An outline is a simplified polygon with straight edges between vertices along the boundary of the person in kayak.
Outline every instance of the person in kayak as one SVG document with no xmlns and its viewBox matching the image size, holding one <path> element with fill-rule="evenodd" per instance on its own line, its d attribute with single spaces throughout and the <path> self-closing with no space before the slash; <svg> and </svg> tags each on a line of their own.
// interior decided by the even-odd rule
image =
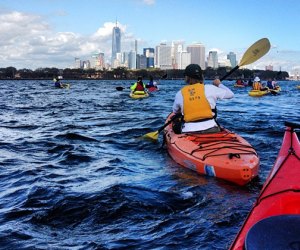
<svg viewBox="0 0 300 250">
<path fill-rule="evenodd" d="M 146 87 L 142 80 L 142 78 L 143 77 L 139 76 L 136 83 L 135 83 L 130 87 L 131 91 L 135 94 L 145 94 L 146 92 Z"/>
<path fill-rule="evenodd" d="M 236 81 L 236 85 L 243 86 L 244 86 L 244 84 L 242 80 L 243 79 L 237 79 Z"/>
<path fill-rule="evenodd" d="M 153 76 L 150 76 L 149 81 L 146 86 L 146 88 L 157 88 L 157 84 L 155 81 L 154 83 Z"/>
<path fill-rule="evenodd" d="M 271 79 L 270 77 L 267 82 L 267 87 L 270 89 L 277 89 L 277 85 L 276 81 Z"/>
<path fill-rule="evenodd" d="M 264 91 L 269 89 L 267 87 L 263 87 L 263 86 L 259 77 L 256 76 L 254 79 L 253 85 L 252 86 L 253 90 Z"/>
<path fill-rule="evenodd" d="M 205 84 L 201 67 L 197 64 L 189 64 L 184 71 L 186 86 L 176 93 L 175 99 L 173 105 L 173 111 L 178 117 L 178 113 L 184 117 L 173 123 L 173 129 L 175 133 L 188 132 L 213 133 L 221 130 L 216 120 L 216 103 L 218 99 L 229 99 L 233 98 L 234 94 L 231 90 L 221 83 L 220 79 L 215 79 L 212 84 Z"/>
<path fill-rule="evenodd" d="M 272 83 L 272 79 L 270 77 L 267 82 L 267 86 L 269 89 L 273 89 L 274 87 Z"/>
<path fill-rule="evenodd" d="M 58 77 L 53 79 L 55 87 L 59 88 L 63 88 L 63 86 L 61 82 L 60 83 L 61 77 Z"/>
</svg>

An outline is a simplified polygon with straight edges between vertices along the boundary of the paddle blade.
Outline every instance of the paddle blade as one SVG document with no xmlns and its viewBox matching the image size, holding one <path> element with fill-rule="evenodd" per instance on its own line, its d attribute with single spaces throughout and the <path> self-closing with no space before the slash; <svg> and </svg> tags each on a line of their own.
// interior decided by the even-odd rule
<svg viewBox="0 0 300 250">
<path fill-rule="evenodd" d="M 121 91 L 125 88 L 122 87 L 116 87 L 116 90 Z"/>
<path fill-rule="evenodd" d="M 239 64 L 239 66 L 242 66 L 250 64 L 256 61 L 266 54 L 270 49 L 270 45 L 271 47 L 269 40 L 266 38 L 262 38 L 256 42 L 250 47 L 247 50 L 244 54 Z"/>
<path fill-rule="evenodd" d="M 160 78 L 165 79 L 167 78 L 167 74 L 164 75 Z"/>
<path fill-rule="evenodd" d="M 156 132 L 151 132 L 147 134 L 144 135 L 143 138 L 152 139 L 153 140 L 157 140 L 159 135 L 159 131 L 154 131 Z"/>
</svg>

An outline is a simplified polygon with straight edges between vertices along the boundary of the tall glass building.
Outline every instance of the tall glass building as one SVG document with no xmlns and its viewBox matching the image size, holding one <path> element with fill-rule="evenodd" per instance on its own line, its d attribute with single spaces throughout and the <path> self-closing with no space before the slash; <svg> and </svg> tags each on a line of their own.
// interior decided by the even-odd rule
<svg viewBox="0 0 300 250">
<path fill-rule="evenodd" d="M 149 68 L 154 68 L 154 48 L 144 48 L 143 50 L 143 54 L 146 58 L 146 67 Z"/>
<path fill-rule="evenodd" d="M 117 53 L 121 53 L 121 31 L 119 27 L 117 27 L 117 22 L 116 25 L 113 29 L 112 36 L 112 53 L 111 62 L 113 66 L 114 62 L 114 61 L 116 58 Z"/>
</svg>

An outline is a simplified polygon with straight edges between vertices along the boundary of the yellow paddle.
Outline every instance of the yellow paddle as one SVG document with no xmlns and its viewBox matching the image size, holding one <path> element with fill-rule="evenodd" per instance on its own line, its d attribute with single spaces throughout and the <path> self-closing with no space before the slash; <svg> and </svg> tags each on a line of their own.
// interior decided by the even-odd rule
<svg viewBox="0 0 300 250">
<path fill-rule="evenodd" d="M 177 118 L 179 118 L 183 115 L 179 114 L 174 115 L 167 123 L 166 123 L 156 131 L 148 133 L 141 137 L 150 139 L 154 140 L 157 140 L 160 132 L 167 126 L 171 123 Z"/>
<path fill-rule="evenodd" d="M 266 54 L 270 49 L 270 43 L 268 39 L 266 38 L 262 38 L 249 47 L 244 54 L 239 64 L 230 71 L 224 76 L 220 79 L 222 81 L 235 71 L 241 66 L 247 65 L 252 63 L 256 61 Z M 179 116 L 175 116 L 170 119 L 170 120 L 157 130 L 158 131 L 148 133 L 143 136 L 144 138 L 148 138 L 153 140 L 157 140 L 160 132 L 174 120 Z"/>
<path fill-rule="evenodd" d="M 257 41 L 247 49 L 242 58 L 239 64 L 230 71 L 224 76 L 220 79 L 221 81 L 225 79 L 236 70 L 240 67 L 246 65 L 250 64 L 256 61 L 266 54 L 270 49 L 270 45 L 271 46 L 269 41 L 267 38 L 263 38 Z"/>
</svg>

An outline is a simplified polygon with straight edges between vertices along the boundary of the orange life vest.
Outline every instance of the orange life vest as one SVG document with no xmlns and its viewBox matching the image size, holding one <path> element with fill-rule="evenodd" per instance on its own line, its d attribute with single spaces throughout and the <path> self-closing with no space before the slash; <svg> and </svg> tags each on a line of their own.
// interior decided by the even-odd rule
<svg viewBox="0 0 300 250">
<path fill-rule="evenodd" d="M 260 90 L 261 88 L 261 83 L 259 82 L 254 82 L 253 85 L 253 90 Z"/>
<path fill-rule="evenodd" d="M 204 120 L 213 118 L 213 115 L 212 110 L 208 101 L 205 95 L 204 84 L 196 83 L 197 84 L 188 85 L 182 88 L 181 92 L 183 96 L 183 110 L 184 118 L 185 122 L 192 122 Z"/>
</svg>

